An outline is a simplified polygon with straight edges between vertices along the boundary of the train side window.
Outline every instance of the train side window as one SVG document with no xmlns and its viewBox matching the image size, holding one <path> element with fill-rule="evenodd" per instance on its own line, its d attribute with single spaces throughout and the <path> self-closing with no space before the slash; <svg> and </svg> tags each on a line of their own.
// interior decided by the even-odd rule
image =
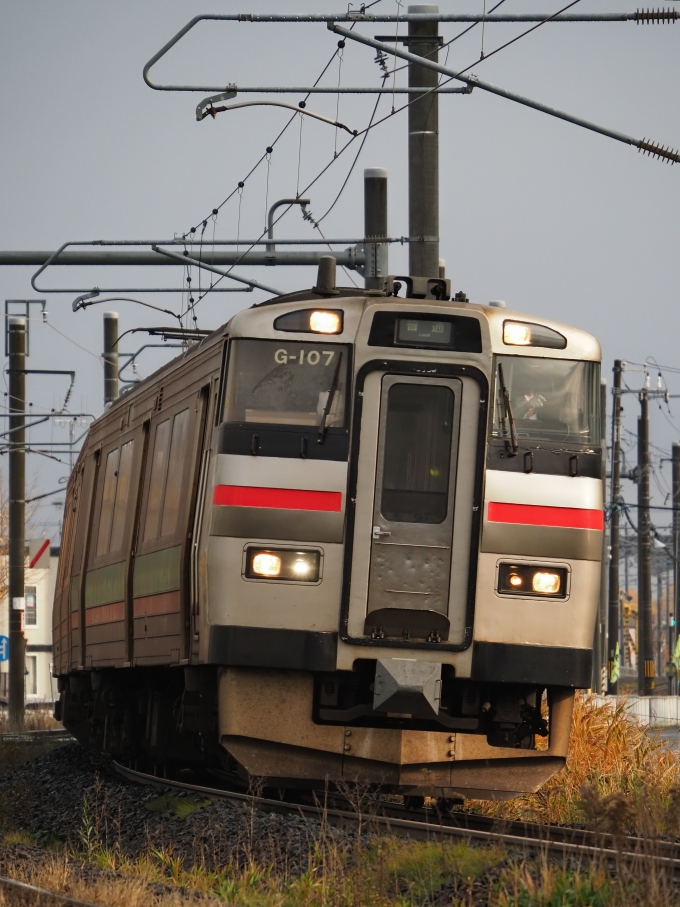
<svg viewBox="0 0 680 907">
<path fill-rule="evenodd" d="M 116 490 L 119 455 L 119 448 L 109 451 L 106 462 L 103 494 L 97 541 L 96 552 L 97 557 L 107 553 L 109 544 Z"/>
<path fill-rule="evenodd" d="M 186 455 L 189 421 L 189 410 L 185 409 L 175 416 L 173 426 L 168 468 L 161 525 L 161 537 L 175 533 L 180 507 L 183 475 Z"/>
<path fill-rule="evenodd" d="M 171 423 L 171 419 L 168 419 L 158 425 L 156 429 L 148 497 L 146 517 L 144 531 L 144 541 L 158 537 L 162 502 L 162 495 L 166 477 Z"/>
<path fill-rule="evenodd" d="M 130 493 L 133 459 L 133 451 L 134 441 L 131 440 L 123 445 L 121 449 L 117 480 L 117 485 L 109 549 L 110 553 L 119 552 L 123 546 L 125 524 Z"/>
<path fill-rule="evenodd" d="M 175 534 L 182 501 L 182 483 L 186 459 L 190 413 L 189 409 L 184 409 L 172 418 L 168 418 L 157 427 L 155 439 L 148 495 L 147 511 L 144 529 L 144 542 Z"/>
</svg>

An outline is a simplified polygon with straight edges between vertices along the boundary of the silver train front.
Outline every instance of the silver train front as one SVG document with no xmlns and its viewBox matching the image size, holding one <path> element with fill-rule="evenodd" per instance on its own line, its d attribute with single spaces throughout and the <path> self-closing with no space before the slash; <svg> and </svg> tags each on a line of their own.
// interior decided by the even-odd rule
<svg viewBox="0 0 680 907">
<path fill-rule="evenodd" d="M 254 306 L 122 397 L 93 425 L 69 484 L 54 616 L 54 664 L 61 694 L 56 713 L 82 742 L 140 765 L 202 765 L 274 787 L 311 786 L 356 781 L 415 796 L 507 798 L 538 789 L 566 761 L 575 689 L 590 686 L 592 638 L 599 591 L 603 528 L 599 344 L 582 330 L 492 307 L 443 299 L 436 280 L 424 298 L 395 297 L 376 291 L 302 292 Z"/>
</svg>

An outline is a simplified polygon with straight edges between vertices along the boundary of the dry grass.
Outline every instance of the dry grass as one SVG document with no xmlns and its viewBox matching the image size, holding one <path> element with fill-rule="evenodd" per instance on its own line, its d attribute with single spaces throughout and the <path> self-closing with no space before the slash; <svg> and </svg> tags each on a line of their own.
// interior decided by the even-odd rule
<svg viewBox="0 0 680 907">
<path fill-rule="evenodd" d="M 16 740 L 0 738 L 0 776 L 17 768 L 23 764 L 48 752 L 53 746 L 58 745 L 58 741 L 50 739 L 50 734 L 41 739 L 31 740 Z M 63 729 L 63 725 L 54 720 L 51 707 L 26 710 L 24 729 L 25 731 Z M 0 734 L 8 731 L 7 715 L 6 711 L 0 711 Z M 0 804 L 0 821 L 3 808 Z"/>
<path fill-rule="evenodd" d="M 122 877 L 116 878 L 106 874 L 88 875 L 83 873 L 81 867 L 70 862 L 65 858 L 54 857 L 36 864 L 26 861 L 17 861 L 6 868 L 7 877 L 76 899 L 111 907 L 178 907 L 185 899 L 180 892 L 171 891 L 155 892 L 144 878 Z M 11 899 L 6 895 L 9 904 Z"/>
<path fill-rule="evenodd" d="M 26 709 L 24 716 L 24 730 L 29 731 L 63 729 L 63 725 L 55 720 L 53 716 L 53 709 L 51 706 Z M 0 733 L 8 732 L 8 718 L 6 708 L 0 711 Z"/>
<path fill-rule="evenodd" d="M 504 803 L 493 804 L 483 801 L 471 804 L 483 812 L 508 818 L 551 823 L 582 823 L 613 831 L 637 828 L 641 832 L 656 833 L 677 831 L 680 817 L 680 759 L 667 743 L 638 722 L 621 703 L 616 709 L 609 705 L 598 705 L 585 693 L 576 696 L 573 724 L 566 767 L 558 773 L 538 792 Z"/>
</svg>

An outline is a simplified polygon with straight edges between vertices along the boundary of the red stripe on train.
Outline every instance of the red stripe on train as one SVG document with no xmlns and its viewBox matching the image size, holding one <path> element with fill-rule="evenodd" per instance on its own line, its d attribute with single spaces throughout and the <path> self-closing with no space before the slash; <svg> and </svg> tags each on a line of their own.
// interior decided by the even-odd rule
<svg viewBox="0 0 680 907">
<path fill-rule="evenodd" d="M 223 485 L 216 485 L 214 491 L 214 505 L 282 509 L 333 512 L 342 512 L 342 493 L 338 492 L 315 491 L 292 489 Z"/>
<path fill-rule="evenodd" d="M 602 510 L 546 506 L 489 502 L 487 515 L 490 522 L 496 522 L 539 526 L 598 530 L 602 531 L 604 527 L 604 514 Z"/>
</svg>

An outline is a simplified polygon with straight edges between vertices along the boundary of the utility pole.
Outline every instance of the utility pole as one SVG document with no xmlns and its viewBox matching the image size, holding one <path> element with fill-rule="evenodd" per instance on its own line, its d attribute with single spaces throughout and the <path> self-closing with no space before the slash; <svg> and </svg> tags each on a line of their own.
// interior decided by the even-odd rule
<svg viewBox="0 0 680 907">
<path fill-rule="evenodd" d="M 418 239 L 409 243 L 409 275 L 436 278 L 439 274 L 439 215 L 438 94 L 432 90 L 438 85 L 439 73 L 409 61 L 408 68 L 408 87 L 421 87 L 430 93 L 415 96 L 408 109 L 409 148 L 409 235 Z M 439 43 L 437 21 L 408 21 L 408 51 L 437 64 Z M 408 14 L 439 14 L 439 7 L 435 5 L 415 5 L 408 7 Z"/>
<path fill-rule="evenodd" d="M 673 564 L 673 603 L 672 612 L 674 620 L 673 632 L 670 634 L 672 659 L 678 639 L 680 616 L 680 483 L 680 442 L 672 442 L 672 476 L 673 536 L 672 550 L 674 559 Z M 679 680 L 675 679 L 675 691 L 677 694 Z"/>
<path fill-rule="evenodd" d="M 600 570 L 600 587 L 598 608 L 593 643 L 593 659 L 591 685 L 591 689 L 598 694 L 604 694 L 607 689 L 607 617 L 607 550 L 605 545 L 602 555 Z M 600 436 L 602 455 L 602 472 L 606 474 L 607 457 L 606 446 L 606 381 L 602 379 L 600 387 L 600 409 L 601 413 L 600 428 Z"/>
<path fill-rule="evenodd" d="M 104 368 L 104 405 L 111 403 L 119 397 L 118 376 L 118 312 L 105 312 L 103 317 L 104 337 L 104 350 L 103 354 Z"/>
<path fill-rule="evenodd" d="M 366 259 L 364 270 L 365 288 L 370 289 L 383 289 L 385 279 L 389 272 L 389 246 L 384 240 L 388 237 L 387 216 L 387 184 L 388 170 L 381 168 L 369 168 L 364 170 L 364 244 Z"/>
<path fill-rule="evenodd" d="M 656 584 L 657 588 L 656 642 L 656 670 L 657 676 L 662 676 L 662 663 L 661 659 L 662 639 L 663 635 L 662 628 L 662 597 L 663 581 L 660 566 L 657 564 L 657 580 Z"/>
<path fill-rule="evenodd" d="M 9 609 L 9 638 L 10 642 L 8 707 L 10 731 L 19 731 L 23 729 L 25 692 L 25 641 L 24 636 L 25 574 L 25 391 L 26 318 L 9 315 L 7 320 L 9 364 L 9 549 L 8 605 Z"/>
<path fill-rule="evenodd" d="M 638 425 L 638 469 L 637 473 L 638 491 L 638 692 L 641 695 L 652 695 L 655 685 L 654 654 L 652 628 L 651 553 L 650 484 L 648 389 L 644 387 L 639 394 L 641 409 Z"/>
<path fill-rule="evenodd" d="M 622 360 L 614 360 L 612 398 L 613 404 L 612 419 L 611 476 L 611 498 L 609 583 L 608 610 L 608 692 L 613 695 L 617 693 L 621 659 L 621 652 L 619 644 L 620 610 L 620 579 L 619 575 L 620 557 L 620 515 L 618 507 L 621 479 L 621 402 Z"/>
</svg>

